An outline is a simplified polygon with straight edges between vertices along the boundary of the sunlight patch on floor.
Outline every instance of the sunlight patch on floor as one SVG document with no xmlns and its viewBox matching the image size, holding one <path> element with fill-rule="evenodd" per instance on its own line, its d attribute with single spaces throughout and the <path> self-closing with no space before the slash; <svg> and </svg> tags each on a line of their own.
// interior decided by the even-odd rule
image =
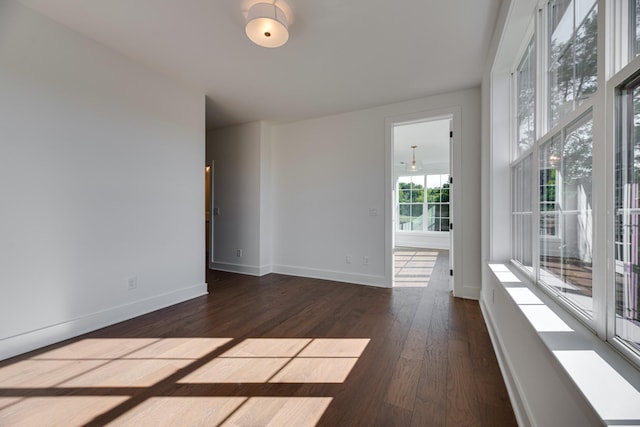
<svg viewBox="0 0 640 427">
<path fill-rule="evenodd" d="M 332 401 L 332 397 L 252 397 L 235 413 L 221 426 L 283 426 L 312 427 L 316 425 Z"/>
<path fill-rule="evenodd" d="M 247 401 L 248 397 L 175 397 L 152 397 L 107 425 L 116 426 L 175 426 L 186 425 L 219 426 Z"/>
<path fill-rule="evenodd" d="M 129 396 L 56 396 L 52 397 L 29 397 L 0 410 L 0 425 L 16 427 L 21 426 L 29 427 L 38 426 L 73 426 L 84 425 L 100 414 L 113 408 L 127 400 Z M 0 407 L 3 402 L 6 398 L 0 398 Z"/>
<path fill-rule="evenodd" d="M 332 339 L 318 338 L 314 339 L 304 338 L 293 339 L 283 338 L 262 338 L 258 339 L 246 339 L 221 355 L 179 381 L 181 383 L 335 383 L 344 382 L 369 342 L 369 339 L 336 338 Z"/>
<path fill-rule="evenodd" d="M 427 287 L 432 274 L 437 259 L 438 251 L 408 248 L 396 248 L 394 251 L 394 287 Z"/>
<path fill-rule="evenodd" d="M 91 338 L 74 342 L 0 368 L 0 425 L 83 425 L 111 413 L 107 420 L 112 425 L 142 426 L 149 425 L 209 425 L 213 426 L 276 425 L 315 426 L 334 397 L 290 397 L 278 395 L 277 388 L 286 383 L 344 383 L 371 340 L 366 338 L 246 338 L 222 353 L 220 348 L 232 342 L 232 338 L 143 338 L 101 339 Z M 265 384 L 267 396 L 208 396 L 208 390 L 218 384 Z M 195 392 L 203 395 L 172 396 L 163 394 L 167 387 L 152 387 L 163 382 L 183 386 L 186 393 Z M 131 407 L 129 401 L 146 392 L 145 397 Z M 203 362 L 202 357 L 209 362 L 189 369 L 190 365 Z M 275 396 L 269 396 L 269 390 L 274 390 Z M 201 387 L 193 392 L 192 386 Z"/>
</svg>

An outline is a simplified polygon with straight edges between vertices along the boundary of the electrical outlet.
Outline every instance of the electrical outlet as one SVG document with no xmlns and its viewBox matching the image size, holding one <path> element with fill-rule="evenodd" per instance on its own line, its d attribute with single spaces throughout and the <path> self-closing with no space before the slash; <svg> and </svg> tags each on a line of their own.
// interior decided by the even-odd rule
<svg viewBox="0 0 640 427">
<path fill-rule="evenodd" d="M 133 290 L 137 288 L 137 278 L 136 276 L 132 276 L 127 279 L 127 285 L 129 290 Z"/>
<path fill-rule="evenodd" d="M 345 263 L 347 264 L 351 264 L 352 260 L 352 259 L 351 255 L 346 255 L 345 258 Z"/>
<path fill-rule="evenodd" d="M 236 256 L 238 257 L 242 257 L 243 255 L 243 250 L 241 249 L 237 249 Z"/>
<path fill-rule="evenodd" d="M 363 264 L 364 266 L 368 266 L 369 264 L 369 258 L 368 256 L 364 256 L 363 259 Z"/>
</svg>

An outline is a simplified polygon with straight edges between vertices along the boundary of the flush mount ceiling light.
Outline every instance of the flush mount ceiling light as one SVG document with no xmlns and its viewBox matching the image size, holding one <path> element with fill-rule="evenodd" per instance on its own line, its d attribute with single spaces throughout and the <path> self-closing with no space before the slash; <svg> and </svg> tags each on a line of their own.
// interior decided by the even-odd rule
<svg viewBox="0 0 640 427">
<path fill-rule="evenodd" d="M 263 47 L 272 48 L 280 47 L 286 43 L 289 37 L 287 22 L 287 18 L 282 9 L 273 4 L 265 3 L 256 3 L 248 10 L 247 22 L 245 30 L 248 38 L 256 44 Z"/>
</svg>

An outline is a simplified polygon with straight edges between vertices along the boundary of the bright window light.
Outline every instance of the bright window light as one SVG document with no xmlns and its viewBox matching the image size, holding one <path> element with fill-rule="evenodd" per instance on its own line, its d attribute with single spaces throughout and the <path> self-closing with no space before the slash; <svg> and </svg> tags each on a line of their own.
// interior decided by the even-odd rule
<svg viewBox="0 0 640 427">
<path fill-rule="evenodd" d="M 537 332 L 571 332 L 574 330 L 568 325 L 556 314 L 548 307 L 544 305 L 522 305 L 520 308 Z"/>
<path fill-rule="evenodd" d="M 578 351 L 553 351 L 554 354 L 594 407 L 603 420 L 633 420 L 637 423 L 640 418 L 640 392 L 635 388 L 609 364 L 594 351 L 588 350 Z"/>
</svg>

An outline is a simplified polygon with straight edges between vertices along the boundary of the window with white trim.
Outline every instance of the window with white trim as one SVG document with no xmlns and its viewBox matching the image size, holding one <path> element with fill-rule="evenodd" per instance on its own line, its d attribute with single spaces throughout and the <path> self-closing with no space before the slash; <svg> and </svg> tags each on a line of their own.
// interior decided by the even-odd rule
<svg viewBox="0 0 640 427">
<path fill-rule="evenodd" d="M 561 119 L 571 112 L 587 98 L 597 90 L 597 0 L 552 0 L 549 5 L 548 70 L 549 82 L 548 93 L 549 117 L 550 127 L 557 125 Z"/>
<path fill-rule="evenodd" d="M 618 92 L 619 111 L 618 120 L 618 135 L 616 143 L 615 175 L 615 320 L 614 324 L 615 336 L 634 351 L 640 352 L 640 215 L 640 74 L 628 83 L 623 85 Z"/>
<path fill-rule="evenodd" d="M 540 146 L 539 174 L 540 178 L 540 243 L 539 280 L 588 316 L 592 314 L 592 264 L 593 232 L 592 209 L 592 165 L 593 121 L 591 112 L 589 111 Z"/>
<path fill-rule="evenodd" d="M 398 231 L 423 231 L 423 226 L 424 200 L 425 180 L 424 175 L 415 175 L 413 176 L 401 176 L 398 180 Z"/>
<path fill-rule="evenodd" d="M 518 66 L 516 74 L 517 98 L 516 102 L 517 128 L 517 154 L 519 155 L 530 149 L 535 141 L 535 82 L 536 78 L 535 65 L 535 48 L 534 39 L 532 38 L 527 47 Z"/>
<path fill-rule="evenodd" d="M 449 232 L 450 213 L 449 206 L 449 174 L 430 174 L 425 175 L 399 176 L 397 191 L 398 196 L 397 211 L 397 231 L 438 232 Z"/>
<path fill-rule="evenodd" d="M 593 173 L 592 158 L 594 139 L 594 106 L 605 97 L 598 85 L 598 2 L 594 0 L 549 0 L 534 19 L 534 36 L 528 35 L 523 49 L 513 68 L 514 109 L 513 114 L 513 160 L 511 164 L 511 259 L 525 271 L 548 293 L 564 306 L 587 322 L 593 322 L 593 256 L 594 240 L 592 186 Z M 536 53 L 544 54 L 542 60 L 536 60 Z"/>
<path fill-rule="evenodd" d="M 520 55 L 513 62 L 513 87 L 511 189 L 511 260 L 532 278 L 537 285 L 600 336 L 640 366 L 640 57 L 640 0 L 550 0 L 541 3 L 534 19 L 534 34 L 525 37 Z M 541 127 L 531 132 L 530 123 Z M 593 159 L 597 148 L 601 158 Z"/>
<path fill-rule="evenodd" d="M 526 269 L 531 270 L 533 266 L 532 243 L 531 239 L 532 233 L 532 187 L 531 183 L 532 171 L 532 155 L 529 154 L 515 164 L 512 168 L 512 258 Z"/>
</svg>

